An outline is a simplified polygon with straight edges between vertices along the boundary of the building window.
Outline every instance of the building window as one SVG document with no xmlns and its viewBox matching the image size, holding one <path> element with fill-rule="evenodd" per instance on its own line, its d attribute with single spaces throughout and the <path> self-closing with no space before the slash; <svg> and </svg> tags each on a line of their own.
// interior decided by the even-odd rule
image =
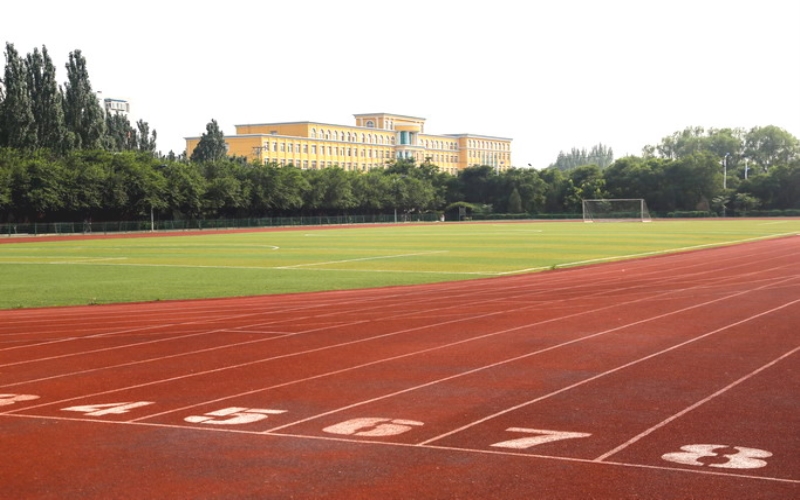
<svg viewBox="0 0 800 500">
<path fill-rule="evenodd" d="M 366 123 L 366 127 L 371 128 L 375 128 L 375 122 L 371 120 L 368 120 Z"/>
</svg>

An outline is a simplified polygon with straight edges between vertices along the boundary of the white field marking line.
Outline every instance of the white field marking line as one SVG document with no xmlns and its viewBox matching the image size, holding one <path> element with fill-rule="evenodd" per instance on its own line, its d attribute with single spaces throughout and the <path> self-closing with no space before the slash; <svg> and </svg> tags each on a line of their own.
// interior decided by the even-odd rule
<svg viewBox="0 0 800 500">
<path fill-rule="evenodd" d="M 699 469 L 690 469 L 655 465 L 637 464 L 611 461 L 601 462 L 585 459 L 490 449 L 464 448 L 436 445 L 421 446 L 407 443 L 331 436 L 321 436 L 285 433 L 265 434 L 259 431 L 251 431 L 240 429 L 207 426 L 145 422 L 103 420 L 78 417 L 13 414 L 0 414 L 0 416 L 21 419 L 37 419 L 49 421 L 81 422 L 122 426 L 147 427 L 178 430 L 189 432 L 203 432 L 257 436 L 276 438 L 285 438 L 305 440 L 336 442 L 361 445 L 365 444 L 397 448 L 414 449 L 425 448 L 464 454 L 472 454 L 515 457 L 562 462 L 605 467 L 620 467 L 653 470 L 681 474 L 681 473 L 734 478 L 793 484 L 800 484 L 800 480 L 766 476 L 759 476 L 737 473 Z"/>
<path fill-rule="evenodd" d="M 92 257 L 70 256 L 6 256 L 0 256 L 0 263 L 5 264 L 76 264 L 128 259 L 128 257 Z"/>
<path fill-rule="evenodd" d="M 82 258 L 79 257 L 78 260 L 50 261 L 49 264 L 63 265 L 64 264 L 83 264 L 101 262 L 108 261 L 112 261 L 127 260 L 129 257 L 100 257 L 92 258 L 88 257 Z"/>
<path fill-rule="evenodd" d="M 446 253 L 450 252 L 446 250 L 440 251 L 432 251 L 404 254 L 400 254 L 349 259 L 323 262 L 310 263 L 287 266 L 273 267 L 273 269 L 294 269 L 302 267 L 315 266 L 322 266 L 326 265 L 344 263 L 365 261 L 389 259 L 410 257 Z"/>
<path fill-rule="evenodd" d="M 240 397 L 287 386 L 312 380 L 327 377 L 366 367 L 420 354 L 442 349 L 514 331 L 521 329 L 544 324 L 616 307 L 621 304 L 617 303 L 588 311 L 584 311 L 542 321 L 485 334 L 456 342 L 388 358 L 386 358 L 334 371 L 294 380 L 275 385 L 225 396 L 217 399 L 205 401 L 155 414 L 146 415 L 134 421 L 143 420 L 196 407 Z M 462 376 L 476 371 L 480 371 L 489 367 L 483 367 L 443 379 L 377 398 L 350 406 L 357 406 L 360 404 L 365 404 L 437 383 Z M 482 315 L 477 317 L 489 316 L 528 309 L 535 306 L 530 306 Z M 574 339 L 574 340 L 558 346 L 552 346 L 542 351 L 528 354 L 519 358 L 521 358 L 533 355 L 576 342 L 582 339 Z M 289 424 L 280 428 L 293 425 L 325 415 L 341 411 L 351 407 L 346 407 L 307 419 Z M 749 292 L 745 291 L 712 301 L 707 303 L 711 303 Z M 390 333 L 368 339 L 364 339 L 365 341 L 406 332 L 400 332 Z M 660 295 L 667 295 L 672 293 L 685 291 L 685 289 L 664 292 Z M 642 298 L 637 300 L 628 302 L 624 305 L 648 300 L 648 298 Z M 455 323 L 461 320 L 454 320 L 445 322 L 439 324 Z M 427 328 L 424 326 L 408 330 L 411 331 Z M 280 357 L 288 357 L 294 354 L 288 354 Z M 599 334 L 594 334 L 585 338 L 590 338 Z M 728 277 L 722 280 L 728 280 L 733 278 Z M 506 362 L 514 361 L 518 358 L 515 358 Z M 565 300 L 559 300 L 551 302 L 559 302 Z M 271 360 L 265 358 L 265 362 Z M 476 318 L 474 317 L 468 319 L 471 320 Z M 604 292 L 596 292 L 599 294 Z M 303 353 L 295 353 L 299 355 Z"/>
<path fill-rule="evenodd" d="M 633 361 L 624 364 L 612 369 L 531 400 L 500 411 L 466 425 L 419 443 L 419 445 L 425 445 L 463 431 L 490 420 L 568 391 L 643 362 L 680 348 L 710 336 L 780 310 L 800 302 L 800 298 L 783 305 L 730 324 L 686 341 Z M 730 297 L 742 295 L 749 292 L 740 292 Z M 710 303 L 731 298 L 727 298 L 708 302 Z M 643 323 L 650 320 L 646 320 L 631 324 Z M 690 307 L 683 310 L 688 310 L 696 307 Z"/>
<path fill-rule="evenodd" d="M 296 270 L 322 272 L 330 272 L 375 273 L 419 274 L 448 275 L 483 276 L 500 276 L 503 272 L 459 271 L 441 271 L 419 270 L 396 270 L 374 269 L 331 268 L 315 269 L 293 267 L 275 267 L 267 269 Z M 307 266 L 324 265 L 324 263 L 316 264 L 305 264 L 302 266 Z"/>
<path fill-rule="evenodd" d="M 610 451 L 594 459 L 595 462 L 602 462 L 607 458 L 625 449 L 631 445 L 680 418 L 708 402 L 727 392 L 742 383 L 746 381 L 799 351 L 800 351 L 800 345 L 784 354 L 733 382 L 705 398 L 704 398 L 637 435 Z M 795 303 L 800 302 L 800 300 L 792 302 Z M 783 307 L 790 305 L 789 303 Z"/>
<path fill-rule="evenodd" d="M 443 271 L 407 270 L 375 270 L 353 269 L 311 269 L 302 266 L 317 266 L 335 263 L 353 262 L 359 260 L 369 260 L 395 258 L 427 254 L 409 254 L 401 255 L 356 259 L 345 261 L 312 263 L 293 266 L 237 266 L 203 265 L 158 264 L 124 263 L 74 262 L 6 262 L 1 264 L 14 265 L 72 265 L 95 266 L 130 267 L 175 268 L 204 269 L 225 269 L 248 270 L 280 270 L 354 272 L 375 273 L 401 273 L 459 275 L 472 275 L 495 276 L 500 274 L 496 272 Z M 449 251 L 438 251 L 430 253 L 444 253 Z"/>
<path fill-rule="evenodd" d="M 501 275 L 517 274 L 536 271 L 553 268 L 563 268 L 579 266 L 594 263 L 620 260 L 624 260 L 657 255 L 669 254 L 714 247 L 738 244 L 749 242 L 782 237 L 791 236 L 793 233 L 783 233 L 775 235 L 770 235 L 744 239 L 683 247 L 674 248 L 634 254 L 620 255 L 559 264 L 551 266 L 528 268 L 497 273 Z"/>
</svg>

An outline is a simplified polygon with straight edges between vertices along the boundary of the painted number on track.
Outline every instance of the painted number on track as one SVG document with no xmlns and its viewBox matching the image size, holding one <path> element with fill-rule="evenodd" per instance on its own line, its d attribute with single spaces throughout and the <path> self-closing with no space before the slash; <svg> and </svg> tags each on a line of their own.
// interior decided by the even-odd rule
<svg viewBox="0 0 800 500">
<path fill-rule="evenodd" d="M 664 460 L 686 465 L 733 469 L 754 469 L 766 466 L 767 462 L 761 459 L 772 456 L 772 453 L 765 450 L 745 447 L 707 444 L 681 446 L 681 452 L 668 453 L 662 456 Z"/>
<path fill-rule="evenodd" d="M 588 433 L 568 432 L 545 430 L 511 427 L 505 431 L 510 432 L 532 434 L 535 435 L 505 441 L 494 444 L 490 446 L 511 449 L 527 449 L 539 445 L 552 442 L 569 439 L 584 438 L 592 435 Z"/>
<path fill-rule="evenodd" d="M 399 435 L 409 431 L 415 427 L 424 425 L 422 422 L 410 420 L 383 418 L 357 418 L 324 428 L 323 431 L 330 434 L 347 435 L 371 437 L 382 437 Z"/>
<path fill-rule="evenodd" d="M 40 397 L 36 395 L 20 394 L 0 394 L 0 406 L 5 406 L 12 405 L 18 402 L 34 400 Z"/>
<path fill-rule="evenodd" d="M 207 413 L 201 416 L 190 416 L 183 419 L 187 422 L 192 423 L 199 423 L 213 425 L 239 425 L 257 422 L 266 419 L 270 415 L 284 414 L 287 410 L 258 409 L 251 408 L 232 407 Z"/>
<path fill-rule="evenodd" d="M 61 409 L 64 411 L 82 412 L 89 416 L 95 416 L 114 415 L 127 413 L 131 410 L 137 408 L 153 404 L 153 402 L 142 401 L 140 402 L 126 402 L 102 404 L 95 404 L 75 406 Z"/>
</svg>

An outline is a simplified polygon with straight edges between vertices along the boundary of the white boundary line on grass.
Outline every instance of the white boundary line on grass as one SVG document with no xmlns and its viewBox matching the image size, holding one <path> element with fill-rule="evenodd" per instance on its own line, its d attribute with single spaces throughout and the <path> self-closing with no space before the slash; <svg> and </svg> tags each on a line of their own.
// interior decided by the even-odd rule
<svg viewBox="0 0 800 500">
<path fill-rule="evenodd" d="M 294 269 L 302 267 L 315 266 L 353 262 L 387 259 L 429 255 L 445 253 L 449 253 L 449 250 L 439 250 L 435 251 L 431 251 L 406 254 L 387 255 L 383 256 L 367 257 L 334 261 L 319 262 L 293 265 L 291 266 L 285 266 L 273 267 L 270 269 Z"/>
<path fill-rule="evenodd" d="M 561 264 L 555 264 L 550 267 L 537 267 L 503 272 L 499 272 L 498 275 L 518 274 L 548 269 L 564 268 L 602 262 L 631 259 L 656 255 L 669 254 L 699 249 L 738 244 L 761 240 L 791 236 L 800 236 L 799 234 L 789 232 L 744 239 L 683 247 L 633 254 L 613 256 L 587 260 L 570 262 Z"/>
</svg>

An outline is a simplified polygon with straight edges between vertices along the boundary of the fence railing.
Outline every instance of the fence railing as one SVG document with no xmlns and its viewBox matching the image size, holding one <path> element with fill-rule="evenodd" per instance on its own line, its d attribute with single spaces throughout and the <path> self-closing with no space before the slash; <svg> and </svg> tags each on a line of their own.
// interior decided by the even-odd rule
<svg viewBox="0 0 800 500">
<path fill-rule="evenodd" d="M 273 217 L 234 219 L 159 220 L 100 222 L 4 223 L 0 225 L 0 236 L 31 235 L 39 235 L 148 232 L 153 231 L 184 231 L 214 229 L 227 229 L 272 227 L 311 226 L 415 222 L 434 222 L 440 220 L 441 215 L 434 213 L 420 213 L 416 214 L 395 214 L 316 216 Z M 462 220 L 480 221 L 485 220 L 581 220 L 581 214 L 568 213 L 555 214 L 474 214 Z M 754 211 L 735 215 L 754 217 L 800 217 L 800 209 L 794 210 Z M 717 217 L 709 212 L 673 212 L 671 213 L 652 213 L 651 216 L 660 218 Z"/>
<path fill-rule="evenodd" d="M 0 224 L 0 236 L 26 235 L 41 235 L 138 232 L 159 231 L 183 231 L 213 229 L 225 229 L 294 226 L 306 226 L 417 222 L 431 222 L 439 220 L 439 215 L 431 212 L 421 214 L 398 214 L 396 220 L 394 214 L 325 216 L 270 217 L 260 218 L 232 219 L 136 221 L 96 222 L 13 223 Z"/>
</svg>

